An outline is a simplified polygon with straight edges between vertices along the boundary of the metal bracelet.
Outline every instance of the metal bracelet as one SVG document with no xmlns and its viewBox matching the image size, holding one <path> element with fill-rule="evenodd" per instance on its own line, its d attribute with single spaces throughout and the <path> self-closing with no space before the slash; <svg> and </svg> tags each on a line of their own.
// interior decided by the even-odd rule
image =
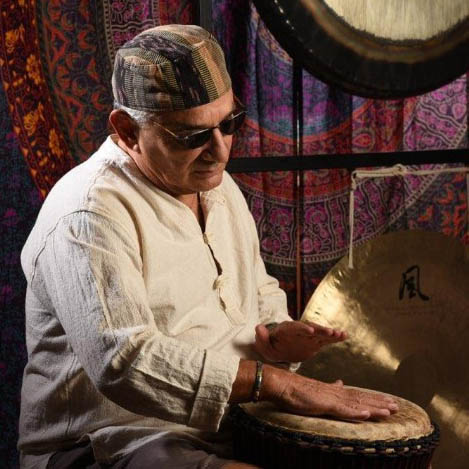
<svg viewBox="0 0 469 469">
<path fill-rule="evenodd" d="M 256 372 L 255 379 L 252 392 L 252 402 L 258 402 L 259 400 L 262 382 L 263 374 L 263 363 L 260 361 L 256 361 Z"/>
</svg>

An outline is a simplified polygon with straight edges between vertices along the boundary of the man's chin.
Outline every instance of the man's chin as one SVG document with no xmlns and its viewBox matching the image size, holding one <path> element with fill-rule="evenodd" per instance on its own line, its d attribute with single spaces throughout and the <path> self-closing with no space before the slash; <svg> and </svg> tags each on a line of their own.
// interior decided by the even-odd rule
<svg viewBox="0 0 469 469">
<path fill-rule="evenodd" d="M 193 174 L 194 181 L 197 183 L 195 184 L 201 188 L 199 189 L 204 191 L 212 189 L 216 187 L 221 184 L 223 177 L 223 170 L 217 170 L 215 171 L 195 171 Z"/>
</svg>

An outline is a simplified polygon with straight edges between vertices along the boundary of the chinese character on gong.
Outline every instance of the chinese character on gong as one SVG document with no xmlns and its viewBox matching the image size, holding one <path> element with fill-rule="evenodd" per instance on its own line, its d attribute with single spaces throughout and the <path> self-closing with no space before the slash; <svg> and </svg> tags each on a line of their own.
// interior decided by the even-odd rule
<svg viewBox="0 0 469 469">
<path fill-rule="evenodd" d="M 420 287 L 420 270 L 419 266 L 415 265 L 405 271 L 402 275 L 399 291 L 399 299 L 402 300 L 407 292 L 409 300 L 417 295 L 421 298 L 420 299 L 425 301 L 429 300 L 429 297 L 422 293 Z"/>
</svg>

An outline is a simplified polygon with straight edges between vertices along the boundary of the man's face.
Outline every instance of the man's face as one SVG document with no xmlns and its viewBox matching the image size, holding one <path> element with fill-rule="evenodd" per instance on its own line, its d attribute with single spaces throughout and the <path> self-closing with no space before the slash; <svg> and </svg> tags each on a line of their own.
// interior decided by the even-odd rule
<svg viewBox="0 0 469 469">
<path fill-rule="evenodd" d="M 155 124 L 151 123 L 139 130 L 138 141 L 140 152 L 135 159 L 140 170 L 159 188 L 177 198 L 189 194 L 212 189 L 219 185 L 222 180 L 222 174 L 228 161 L 232 142 L 232 136 L 222 134 L 219 129 L 214 129 L 210 140 L 201 147 L 193 149 L 184 148 L 177 140 Z M 235 108 L 231 90 L 211 103 L 187 110 L 169 112 L 162 116 L 158 122 L 176 134 L 217 126 L 222 120 L 229 116 Z"/>
</svg>

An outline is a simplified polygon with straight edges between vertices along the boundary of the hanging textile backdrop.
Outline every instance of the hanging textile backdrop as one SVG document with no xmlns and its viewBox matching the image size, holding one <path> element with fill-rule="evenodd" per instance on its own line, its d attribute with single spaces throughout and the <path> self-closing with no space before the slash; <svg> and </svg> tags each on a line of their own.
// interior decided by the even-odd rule
<svg viewBox="0 0 469 469">
<path fill-rule="evenodd" d="M 1 176 L 0 233 L 1 238 L 0 305 L 2 320 L 0 365 L 1 427 L 0 451 L 9 468 L 17 467 L 16 434 L 22 369 L 26 359 L 24 339 L 24 300 L 25 284 L 20 265 L 20 252 L 43 200 L 54 183 L 67 171 L 87 158 L 107 136 L 107 114 L 112 106 L 110 82 L 112 60 L 117 47 L 143 29 L 158 24 L 193 22 L 195 6 L 188 0 L 19 0 L 15 2 L 0 0 L 0 71 L 2 83 L 0 90 L 0 172 Z M 294 316 L 328 270 L 346 253 L 349 233 L 348 220 L 349 172 L 345 170 L 322 170 L 302 172 L 302 192 L 298 193 L 296 172 L 239 174 L 235 176 L 248 201 L 259 231 L 262 254 L 270 273 L 278 278 L 288 295 L 290 312 Z M 467 147 L 467 78 L 463 77 L 436 91 L 419 97 L 396 101 L 373 101 L 351 96 L 327 86 L 305 73 L 303 77 L 304 111 L 304 154 L 350 153 L 438 149 Z M 248 122 L 234 143 L 233 156 L 294 155 L 292 108 L 292 62 L 264 26 L 253 6 L 246 0 L 214 0 L 213 5 L 214 33 L 224 46 L 236 93 L 248 107 Z M 355 242 L 360 243 L 386 231 L 416 228 L 441 232 L 463 239 L 466 227 L 465 177 L 459 174 L 368 180 L 356 193 Z M 297 265 L 302 269 L 299 305 L 297 301 Z"/>
</svg>

